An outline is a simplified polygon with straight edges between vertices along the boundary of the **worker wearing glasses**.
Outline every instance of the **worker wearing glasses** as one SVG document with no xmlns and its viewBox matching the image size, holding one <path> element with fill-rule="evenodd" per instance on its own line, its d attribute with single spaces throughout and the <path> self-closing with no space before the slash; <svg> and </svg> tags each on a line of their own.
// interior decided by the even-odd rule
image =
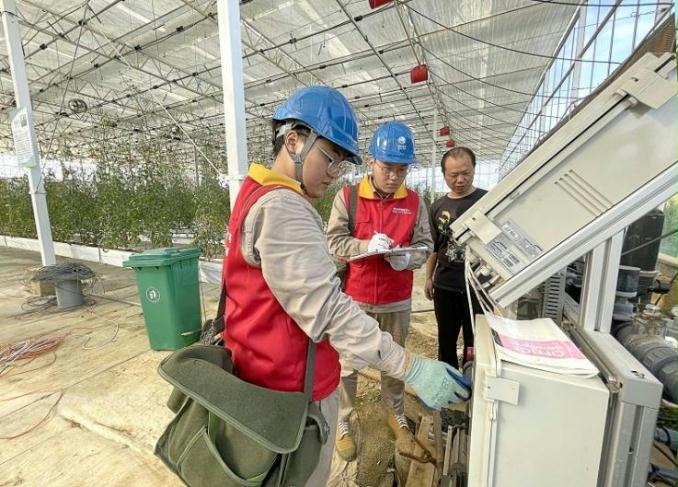
<svg viewBox="0 0 678 487">
<path fill-rule="evenodd" d="M 312 389 L 312 397 L 329 425 L 337 424 L 340 375 L 339 353 L 357 367 L 372 366 L 408 383 L 429 406 L 436 408 L 469 398 L 469 386 L 460 375 L 444 364 L 406 352 L 343 292 L 326 242 L 321 219 L 312 204 L 349 164 L 359 164 L 357 118 L 345 97 L 332 87 L 311 86 L 296 91 L 273 115 L 273 162 L 270 168 L 253 163 L 240 190 L 230 218 L 223 276 L 227 296 L 225 319 L 225 345 L 230 349 L 235 370 L 241 379 L 256 385 L 280 391 L 303 391 L 309 339 L 316 343 Z M 311 476 L 304 485 L 325 485 L 329 474 L 334 442 L 334 428 L 331 428 Z"/>
<path fill-rule="evenodd" d="M 415 191 L 406 188 L 405 181 L 409 168 L 415 161 L 414 139 L 411 130 L 402 122 L 387 122 L 376 129 L 368 151 L 372 159 L 370 163 L 372 171 L 355 186 L 346 186 L 335 196 L 327 230 L 330 252 L 341 261 L 361 253 L 398 247 L 416 246 L 426 248 L 424 252 L 395 254 L 387 257 L 378 256 L 348 262 L 345 284 L 345 290 L 367 314 L 377 320 L 381 329 L 389 333 L 398 344 L 404 345 L 409 328 L 413 282 L 413 271 L 424 264 L 433 247 L 426 207 Z M 349 419 L 354 407 L 357 384 L 357 373 L 351 365 L 342 363 L 342 393 L 337 432 L 336 448 L 340 457 L 347 461 L 353 461 L 357 455 L 356 445 L 349 427 Z M 404 412 L 404 383 L 399 379 L 382 372 L 381 391 L 382 401 L 388 413 L 388 423 L 398 440 L 411 435 Z"/>
</svg>

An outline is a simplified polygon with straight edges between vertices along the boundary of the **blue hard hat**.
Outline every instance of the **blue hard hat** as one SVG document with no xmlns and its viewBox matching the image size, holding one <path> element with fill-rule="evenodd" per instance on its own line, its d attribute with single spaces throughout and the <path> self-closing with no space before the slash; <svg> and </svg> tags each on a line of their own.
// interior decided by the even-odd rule
<svg viewBox="0 0 678 487">
<path fill-rule="evenodd" d="M 394 121 L 383 124 L 376 129 L 369 146 L 368 153 L 377 160 L 388 163 L 401 164 L 412 164 L 416 162 L 415 157 L 415 151 L 414 138 L 412 132 L 404 123 Z"/>
<path fill-rule="evenodd" d="M 320 136 L 335 144 L 347 152 L 346 160 L 356 164 L 363 163 L 359 155 L 358 138 L 358 120 L 348 100 L 336 89 L 324 86 L 309 86 L 297 90 L 287 99 L 285 103 L 277 108 L 272 117 L 274 121 L 298 120 L 312 129 Z"/>
</svg>

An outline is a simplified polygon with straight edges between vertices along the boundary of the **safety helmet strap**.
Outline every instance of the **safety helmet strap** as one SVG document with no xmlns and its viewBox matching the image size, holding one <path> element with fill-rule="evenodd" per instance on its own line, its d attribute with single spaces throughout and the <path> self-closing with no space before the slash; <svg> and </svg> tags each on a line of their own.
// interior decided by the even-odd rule
<svg viewBox="0 0 678 487">
<path fill-rule="evenodd" d="M 318 138 L 318 134 L 314 130 L 309 128 L 309 134 L 305 142 L 302 150 L 299 153 L 287 151 L 294 163 L 295 167 L 295 179 L 300 183 L 302 190 L 306 193 L 303 177 L 303 167 L 305 159 Z M 299 126 L 307 127 L 301 123 L 290 127 L 291 130 Z"/>
</svg>

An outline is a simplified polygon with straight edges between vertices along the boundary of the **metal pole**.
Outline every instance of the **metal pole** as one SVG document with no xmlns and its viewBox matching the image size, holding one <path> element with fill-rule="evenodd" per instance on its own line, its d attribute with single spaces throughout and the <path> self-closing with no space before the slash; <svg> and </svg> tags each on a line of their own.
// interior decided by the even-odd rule
<svg viewBox="0 0 678 487">
<path fill-rule="evenodd" d="M 433 142 L 432 147 L 431 174 L 431 202 L 435 201 L 436 187 L 436 153 L 437 145 L 436 141 L 437 123 L 437 109 L 434 109 L 433 118 L 432 138 Z"/>
<path fill-rule="evenodd" d="M 197 154 L 197 150 L 195 146 L 194 145 L 193 150 L 194 167 L 195 175 L 195 182 L 196 186 L 199 186 L 200 182 L 199 177 L 199 168 Z"/>
<path fill-rule="evenodd" d="M 229 184 L 229 193 L 231 208 L 233 208 L 237 195 L 248 168 L 247 153 L 245 107 L 243 74 L 241 48 L 241 36 L 239 2 L 232 0 L 217 0 L 223 95 L 224 101 L 225 136 L 227 153 Z"/>
<path fill-rule="evenodd" d="M 19 27 L 19 20 L 16 14 L 16 6 L 14 0 L 0 0 L 2 23 L 6 40 L 10 68 L 12 75 L 16 108 L 18 110 L 25 109 L 27 117 L 27 134 L 32 154 L 30 158 L 33 164 L 28 168 L 29 191 L 31 199 L 43 266 L 54 265 L 56 261 L 47 207 L 46 196 L 40 168 L 40 159 L 37 140 L 34 127 L 32 109 L 25 68 L 25 62 Z"/>
</svg>

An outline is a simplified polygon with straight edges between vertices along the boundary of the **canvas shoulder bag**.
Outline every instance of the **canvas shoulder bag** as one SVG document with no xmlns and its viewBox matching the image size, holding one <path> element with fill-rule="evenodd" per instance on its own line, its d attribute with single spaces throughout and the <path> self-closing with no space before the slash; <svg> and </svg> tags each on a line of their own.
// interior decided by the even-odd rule
<svg viewBox="0 0 678 487">
<path fill-rule="evenodd" d="M 303 392 L 282 392 L 254 385 L 239 379 L 234 370 L 229 349 L 222 346 L 198 344 L 174 352 L 162 361 L 158 370 L 159 374 L 174 387 L 167 405 L 176 415 L 157 442 L 155 454 L 190 487 L 224 487 L 247 486 L 284 487 L 303 486 L 317 465 L 321 448 L 327 442 L 329 427 L 317 405 L 311 401 L 316 344 L 309 340 Z M 223 309 L 213 321 L 223 319 Z"/>
</svg>

